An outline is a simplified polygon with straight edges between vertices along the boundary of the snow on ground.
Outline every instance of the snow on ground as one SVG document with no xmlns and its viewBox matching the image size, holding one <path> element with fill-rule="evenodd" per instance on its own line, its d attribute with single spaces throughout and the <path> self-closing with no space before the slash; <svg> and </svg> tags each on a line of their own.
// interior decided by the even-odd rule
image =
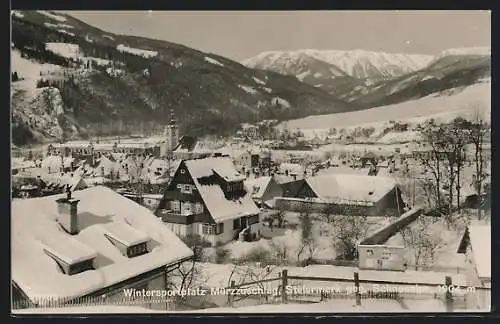
<svg viewBox="0 0 500 324">
<path fill-rule="evenodd" d="M 286 107 L 287 108 L 291 107 L 290 106 L 290 103 L 286 100 L 282 98 L 278 97 L 274 97 L 276 98 L 273 98 L 273 102 L 276 102 L 282 106 Z"/>
<path fill-rule="evenodd" d="M 66 34 L 71 36 L 75 36 L 75 34 L 71 32 L 69 32 L 65 30 L 59 29 L 58 31 L 61 33 Z"/>
<path fill-rule="evenodd" d="M 252 77 L 255 82 L 259 84 L 264 85 L 267 83 L 263 81 L 256 77 Z"/>
<path fill-rule="evenodd" d="M 433 95 L 418 99 L 397 104 L 373 108 L 360 111 L 323 115 L 310 116 L 305 118 L 288 121 L 278 125 L 278 128 L 299 129 L 312 129 L 338 127 L 346 128 L 360 126 L 371 126 L 378 127 L 383 126 L 386 120 L 420 122 L 426 120 L 432 117 L 438 119 L 451 119 L 457 116 L 467 116 L 474 112 L 476 105 L 480 110 L 484 111 L 485 119 L 490 119 L 491 113 L 491 83 L 482 83 L 467 87 L 460 92 L 448 96 L 444 95 L 439 96 Z"/>
<path fill-rule="evenodd" d="M 238 85 L 239 88 L 250 94 L 256 94 L 257 92 L 258 91 L 254 88 L 250 86 L 242 85 Z"/>
<path fill-rule="evenodd" d="M 446 312 L 446 307 L 443 301 L 436 299 L 420 299 L 399 301 L 384 299 L 363 299 L 360 306 L 356 306 L 354 299 L 333 299 L 325 302 L 315 303 L 304 303 L 269 304 L 239 307 L 228 307 L 212 308 L 189 311 L 182 311 L 182 313 L 203 314 L 224 314 L 228 313 L 239 314 L 278 313 L 354 313 L 393 313 Z M 13 310 L 13 314 L 101 314 L 105 313 L 112 314 L 135 313 L 177 313 L 174 311 L 160 311 L 134 306 L 94 306 L 90 307 L 41 308 Z M 490 311 L 488 310 L 467 310 L 467 312 L 482 311 Z M 466 310 L 456 310 L 453 312 L 463 312 Z"/>
<path fill-rule="evenodd" d="M 65 17 L 51 13 L 52 12 L 41 10 L 37 10 L 38 13 L 50 18 L 56 20 L 60 22 L 65 22 L 68 20 Z"/>
<path fill-rule="evenodd" d="M 134 55 L 141 56 L 148 58 L 154 57 L 158 55 L 158 51 L 154 51 L 139 49 L 126 46 L 126 45 L 121 44 L 117 46 L 117 50 L 121 52 L 126 52 Z"/>
<path fill-rule="evenodd" d="M 74 28 L 74 26 L 66 24 L 60 24 L 62 23 L 58 24 L 58 27 L 63 28 Z"/>
<path fill-rule="evenodd" d="M 56 24 L 49 23 L 45 22 L 44 25 L 45 26 L 51 28 L 58 28 L 60 27 Z"/>
<path fill-rule="evenodd" d="M 20 12 L 16 10 L 12 10 L 12 15 L 13 15 L 19 18 L 23 18 L 24 16 L 25 15 Z"/>
<path fill-rule="evenodd" d="M 102 36 L 111 40 L 115 40 L 113 39 L 115 38 L 109 35 L 104 35 Z"/>
<path fill-rule="evenodd" d="M 219 66 L 223 66 L 225 65 L 216 60 L 210 57 L 205 56 L 204 59 L 206 61 L 212 64 L 219 65 Z"/>
<path fill-rule="evenodd" d="M 271 91 L 273 90 L 267 87 L 262 88 L 267 92 L 269 93 L 273 92 Z"/>
<path fill-rule="evenodd" d="M 407 142 L 418 141 L 421 137 L 420 133 L 417 131 L 408 131 L 406 132 L 391 132 L 385 135 L 377 141 L 377 142 L 385 144 L 398 143 L 403 143 Z"/>
<path fill-rule="evenodd" d="M 297 75 L 297 79 L 301 80 L 301 81 L 307 76 L 311 74 L 311 71 L 308 70 L 308 71 L 303 72 Z"/>
<path fill-rule="evenodd" d="M 66 58 L 76 58 L 81 56 L 79 45 L 75 44 L 63 43 L 47 43 L 45 44 L 46 50 L 47 50 Z"/>
<path fill-rule="evenodd" d="M 224 246 L 230 251 L 230 257 L 234 259 L 244 259 L 248 254 L 259 250 L 273 252 L 272 244 L 282 247 L 286 247 L 289 253 L 287 261 L 292 265 L 299 261 L 297 257 L 299 251 L 301 247 L 301 233 L 300 229 L 292 229 L 274 228 L 273 231 L 266 227 L 262 231 L 273 238 L 269 239 L 262 239 L 252 242 L 245 242 L 233 241 Z M 324 221 L 317 219 L 314 223 L 312 231 L 313 235 L 316 239 L 316 249 L 313 255 L 314 259 L 328 260 L 332 260 L 336 258 L 336 252 L 333 246 L 334 229 Z M 390 222 L 390 219 L 386 217 L 370 217 L 368 220 L 368 232 L 372 233 Z M 291 212 L 286 215 L 287 225 L 299 224 L 298 213 Z M 300 261 L 306 260 L 308 256 L 305 252 L 300 256 Z"/>
<path fill-rule="evenodd" d="M 25 79 L 14 83 L 13 82 L 13 86 L 21 88 L 27 91 L 29 97 L 33 97 L 37 94 L 35 93 L 36 87 L 36 82 L 44 75 L 48 75 L 62 70 L 60 66 L 46 63 L 38 63 L 26 58 L 23 58 L 18 50 L 11 50 L 11 70 L 17 72 L 20 78 Z"/>
</svg>

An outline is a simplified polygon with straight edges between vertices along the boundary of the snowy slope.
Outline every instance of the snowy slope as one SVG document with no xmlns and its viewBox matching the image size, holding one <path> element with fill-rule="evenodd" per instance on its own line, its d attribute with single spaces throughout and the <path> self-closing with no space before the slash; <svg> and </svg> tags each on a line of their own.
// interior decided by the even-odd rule
<svg viewBox="0 0 500 324">
<path fill-rule="evenodd" d="M 359 126 L 366 126 L 383 127 L 389 120 L 398 121 L 404 121 L 419 122 L 431 118 L 431 117 L 449 119 L 458 115 L 466 117 L 474 112 L 476 106 L 484 113 L 486 121 L 491 118 L 491 83 L 486 81 L 475 85 L 453 91 L 445 91 L 438 95 L 434 94 L 417 100 L 408 101 L 397 104 L 373 108 L 361 111 L 318 116 L 314 116 L 288 121 L 279 125 L 278 128 L 299 129 L 328 129 L 333 127 L 344 128 L 351 128 Z"/>
<path fill-rule="evenodd" d="M 454 48 L 443 51 L 439 54 L 431 61 L 434 62 L 444 57 L 451 56 L 491 56 L 491 47 L 464 47 L 462 48 Z"/>
</svg>

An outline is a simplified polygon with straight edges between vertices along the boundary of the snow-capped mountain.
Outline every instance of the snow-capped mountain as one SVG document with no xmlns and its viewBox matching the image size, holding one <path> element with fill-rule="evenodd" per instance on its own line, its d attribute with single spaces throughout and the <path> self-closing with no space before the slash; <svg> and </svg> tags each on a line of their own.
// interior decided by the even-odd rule
<svg viewBox="0 0 500 324">
<path fill-rule="evenodd" d="M 439 54 L 434 57 L 433 61 L 436 61 L 444 57 L 449 56 L 491 56 L 491 47 L 465 47 L 461 48 L 456 48 L 448 49 L 443 51 Z"/>
<path fill-rule="evenodd" d="M 251 67 L 271 70 L 282 73 L 287 70 L 287 66 L 294 66 L 292 62 L 303 61 L 308 57 L 328 63 L 352 77 L 359 79 L 368 79 L 377 80 L 390 78 L 400 76 L 423 68 L 429 64 L 433 58 L 429 55 L 375 52 L 374 51 L 358 50 L 347 51 L 333 50 L 317 50 L 305 49 L 307 50 L 287 51 L 272 51 L 264 52 L 252 58 L 243 61 L 242 64 Z M 285 74 L 293 74 L 291 71 Z"/>
</svg>

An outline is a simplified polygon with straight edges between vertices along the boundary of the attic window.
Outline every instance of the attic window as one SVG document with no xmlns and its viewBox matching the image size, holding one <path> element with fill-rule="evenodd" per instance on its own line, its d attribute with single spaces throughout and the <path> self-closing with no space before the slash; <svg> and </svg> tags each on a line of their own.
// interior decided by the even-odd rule
<svg viewBox="0 0 500 324">
<path fill-rule="evenodd" d="M 132 227 L 132 226 L 124 222 L 118 222 L 107 225 L 107 233 L 104 234 L 113 245 L 118 248 L 122 255 L 129 257 L 133 257 L 148 253 L 147 245 L 150 240 L 148 236 Z"/>
<path fill-rule="evenodd" d="M 185 172 L 184 168 L 183 170 L 182 168 L 180 171 L 181 174 L 184 174 Z"/>
<path fill-rule="evenodd" d="M 77 274 L 89 270 L 93 270 L 95 269 L 93 261 L 97 255 L 97 253 L 85 245 L 71 238 L 61 239 L 54 240 L 52 239 L 48 242 L 42 242 L 45 246 L 44 253 L 54 260 L 64 274 L 71 275 Z"/>
</svg>

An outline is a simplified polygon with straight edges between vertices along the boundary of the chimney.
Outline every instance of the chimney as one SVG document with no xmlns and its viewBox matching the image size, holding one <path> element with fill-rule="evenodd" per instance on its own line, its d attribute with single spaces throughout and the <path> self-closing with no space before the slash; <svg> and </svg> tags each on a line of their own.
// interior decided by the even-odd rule
<svg viewBox="0 0 500 324">
<path fill-rule="evenodd" d="M 61 198 L 56 201 L 58 205 L 58 217 L 57 219 L 59 223 L 68 233 L 73 235 L 78 234 L 79 230 L 78 225 L 78 214 L 77 207 L 79 200 L 71 197 L 71 192 L 68 186 L 67 191 L 67 197 Z"/>
</svg>

